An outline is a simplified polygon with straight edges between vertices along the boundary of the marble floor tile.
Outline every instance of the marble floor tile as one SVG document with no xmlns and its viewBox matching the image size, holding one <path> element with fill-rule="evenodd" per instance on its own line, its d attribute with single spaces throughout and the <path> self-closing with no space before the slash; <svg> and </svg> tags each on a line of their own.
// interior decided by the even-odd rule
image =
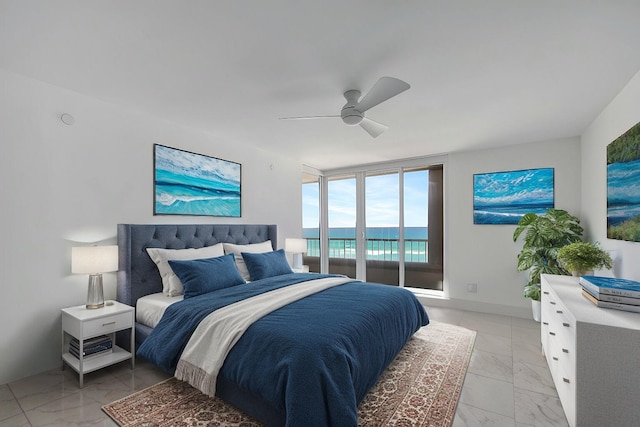
<svg viewBox="0 0 640 427">
<path fill-rule="evenodd" d="M 512 343 L 510 338 L 488 333 L 481 332 L 477 332 L 474 347 L 474 349 L 511 357 L 512 355 Z"/>
<path fill-rule="evenodd" d="M 22 410 L 19 405 L 13 394 L 7 385 L 0 385 L 0 421 L 13 417 L 17 415 L 22 414 Z"/>
<path fill-rule="evenodd" d="M 504 316 L 484 314 L 485 313 L 475 313 L 471 315 L 465 315 L 460 325 L 466 328 L 480 332 L 492 334 L 509 338 L 511 338 L 511 327 L 510 320 L 505 320 Z"/>
<path fill-rule="evenodd" d="M 509 382 L 498 380 L 475 374 L 471 372 L 467 372 L 460 398 L 460 402 L 477 408 L 514 418 L 514 405 L 513 384 Z"/>
<path fill-rule="evenodd" d="M 64 370 L 57 369 L 9 383 L 9 387 L 20 403 L 23 410 L 29 410 L 54 400 L 62 398 L 78 392 L 79 388 L 78 378 L 74 371 L 67 369 Z"/>
<path fill-rule="evenodd" d="M 514 342 L 512 354 L 513 354 L 513 362 L 522 362 L 541 366 L 547 368 L 547 363 L 542 351 L 541 343 L 536 341 L 537 342 Z"/>
<path fill-rule="evenodd" d="M 471 357 L 470 363 L 467 371 L 473 373 L 483 376 L 508 382 L 513 384 L 513 362 L 511 356 L 506 356 L 475 349 L 474 350 Z"/>
<path fill-rule="evenodd" d="M 515 327 L 523 327 L 537 329 L 539 332 L 540 328 L 540 322 L 537 322 L 532 319 L 534 318 L 528 318 L 512 317 L 512 326 Z"/>
<path fill-rule="evenodd" d="M 545 394 L 522 389 L 516 387 L 514 390 L 515 408 L 515 418 L 517 422 L 524 424 L 539 426 L 558 427 L 569 427 L 562 407 L 559 398 Z"/>
<path fill-rule="evenodd" d="M 58 399 L 34 409 L 26 411 L 25 414 L 32 426 L 36 427 L 47 426 L 91 426 L 108 425 L 105 421 L 110 421 L 106 415 L 101 409 L 102 405 L 94 400 L 89 398 L 82 393 L 75 394 Z"/>
<path fill-rule="evenodd" d="M 549 370 L 547 366 L 543 366 L 522 362 L 514 362 L 513 372 L 514 376 L 513 386 L 526 390 L 542 393 L 553 396 L 558 396 Z"/>
<path fill-rule="evenodd" d="M 113 374 L 115 377 L 126 386 L 126 388 L 132 392 L 141 390 L 163 381 L 171 376 L 147 362 L 137 362 L 135 370 L 127 369 L 121 369 Z"/>
<path fill-rule="evenodd" d="M 21 411 L 19 414 L 6 419 L 0 420 L 0 427 L 30 427 L 31 425 L 25 415 Z"/>
<path fill-rule="evenodd" d="M 426 308 L 432 320 L 458 325 L 477 331 L 474 349 L 453 424 L 457 427 L 477 426 L 498 427 L 567 426 L 546 362 L 540 352 L 540 325 L 532 320 L 492 314 L 471 312 L 441 307 Z M 85 386 L 80 390 L 77 374 L 72 369 L 54 370 L 0 386 L 0 427 L 45 426 L 99 426 L 112 427 L 116 425 L 101 409 L 103 405 L 155 384 L 171 377 L 142 359 L 136 361 L 136 368 L 132 371 L 128 361 L 85 375 Z"/>
<path fill-rule="evenodd" d="M 509 417 L 470 406 L 465 404 L 459 403 L 457 409 L 452 427 L 515 427 L 515 420 Z"/>
<path fill-rule="evenodd" d="M 426 309 L 428 315 L 431 320 L 457 325 L 461 325 L 460 324 L 462 320 L 462 315 L 460 310 L 438 307 L 431 307 L 427 306 Z"/>
</svg>

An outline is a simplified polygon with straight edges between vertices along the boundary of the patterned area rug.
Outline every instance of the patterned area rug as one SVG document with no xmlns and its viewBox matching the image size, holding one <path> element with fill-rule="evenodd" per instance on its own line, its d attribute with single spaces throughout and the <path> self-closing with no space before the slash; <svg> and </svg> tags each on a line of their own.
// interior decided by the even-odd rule
<svg viewBox="0 0 640 427">
<path fill-rule="evenodd" d="M 368 427 L 381 426 L 415 426 L 424 427 L 451 426 L 476 335 L 475 331 L 452 325 L 432 321 L 430 325 L 421 328 L 405 346 L 359 405 L 359 425 Z M 258 427 L 262 425 L 216 397 L 211 398 L 183 382 L 172 378 L 107 405 L 102 408 L 121 427 L 218 426 Z"/>
</svg>

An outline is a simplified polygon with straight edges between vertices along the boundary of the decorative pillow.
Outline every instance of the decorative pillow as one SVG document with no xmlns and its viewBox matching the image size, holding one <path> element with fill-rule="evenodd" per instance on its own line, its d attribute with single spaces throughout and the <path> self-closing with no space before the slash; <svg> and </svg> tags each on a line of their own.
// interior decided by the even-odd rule
<svg viewBox="0 0 640 427">
<path fill-rule="evenodd" d="M 157 266 L 162 279 L 163 287 L 163 293 L 168 296 L 177 296 L 183 294 L 183 286 L 179 279 L 174 273 L 168 263 L 169 260 L 189 260 L 211 258 L 225 255 L 222 243 L 216 245 L 195 249 L 196 248 L 186 249 L 174 249 L 146 248 L 147 253 Z"/>
<path fill-rule="evenodd" d="M 258 280 L 269 277 L 292 273 L 292 270 L 286 258 L 285 251 L 281 248 L 280 250 L 263 253 L 251 253 L 243 252 L 242 255 L 250 275 L 251 280 Z"/>
<path fill-rule="evenodd" d="M 235 261 L 238 269 L 242 277 L 246 280 L 250 280 L 250 276 L 241 253 L 257 253 L 272 252 L 273 248 L 270 240 L 267 241 L 255 244 L 240 245 L 227 243 L 223 243 L 225 254 L 230 254 L 231 253 L 235 255 Z"/>
<path fill-rule="evenodd" d="M 182 283 L 184 290 L 184 297 L 185 299 L 208 293 L 213 291 L 246 283 L 239 273 L 236 267 L 233 254 L 223 256 L 205 259 L 185 260 L 169 260 L 169 264 Z"/>
</svg>

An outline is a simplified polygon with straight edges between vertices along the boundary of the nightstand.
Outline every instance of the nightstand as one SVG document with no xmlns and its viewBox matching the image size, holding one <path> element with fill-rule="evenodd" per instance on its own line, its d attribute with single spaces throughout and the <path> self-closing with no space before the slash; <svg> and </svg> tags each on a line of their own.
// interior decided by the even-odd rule
<svg viewBox="0 0 640 427">
<path fill-rule="evenodd" d="M 83 305 L 62 309 L 62 348 L 63 370 L 65 362 L 78 373 L 80 387 L 83 387 L 83 378 L 84 374 L 130 359 L 132 370 L 135 366 L 135 356 L 133 352 L 129 352 L 115 345 L 115 333 L 122 330 L 131 329 L 131 349 L 135 349 L 134 308 L 125 304 L 109 301 L 104 307 L 96 309 L 88 309 Z M 85 342 L 89 342 L 92 338 L 107 336 L 111 343 L 111 348 L 105 351 L 100 351 L 95 354 L 85 355 Z M 70 352 L 70 344 L 75 337 L 75 344 L 78 351 L 78 358 Z"/>
</svg>

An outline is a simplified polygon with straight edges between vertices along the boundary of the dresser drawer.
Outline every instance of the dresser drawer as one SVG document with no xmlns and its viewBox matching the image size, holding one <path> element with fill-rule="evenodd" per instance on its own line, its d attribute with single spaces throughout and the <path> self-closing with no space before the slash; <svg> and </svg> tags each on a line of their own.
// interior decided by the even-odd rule
<svg viewBox="0 0 640 427">
<path fill-rule="evenodd" d="M 129 313 L 122 313 L 110 316 L 85 321 L 83 325 L 83 336 L 86 338 L 90 338 L 94 336 L 106 334 L 132 327 L 133 326 L 132 313 L 128 312 Z"/>
<path fill-rule="evenodd" d="M 555 373 L 554 380 L 559 398 L 562 403 L 568 422 L 570 426 L 575 426 L 575 409 L 576 389 L 575 378 L 565 370 L 565 365 L 559 364 Z"/>
</svg>

